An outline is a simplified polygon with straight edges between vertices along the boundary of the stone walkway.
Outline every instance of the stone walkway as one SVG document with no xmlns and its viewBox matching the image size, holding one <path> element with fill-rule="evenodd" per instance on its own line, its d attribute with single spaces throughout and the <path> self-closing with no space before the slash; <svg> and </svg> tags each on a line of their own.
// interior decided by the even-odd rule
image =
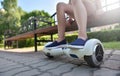
<svg viewBox="0 0 120 76">
<path fill-rule="evenodd" d="M 105 53 L 104 62 L 101 66 L 100 68 L 92 68 L 87 65 L 86 62 L 76 59 L 69 58 L 65 56 L 57 57 L 59 58 L 49 59 L 45 56 L 44 56 L 43 52 L 36 52 L 20 53 L 0 51 L 0 76 L 120 76 L 120 51 L 118 50 L 106 50 Z"/>
</svg>

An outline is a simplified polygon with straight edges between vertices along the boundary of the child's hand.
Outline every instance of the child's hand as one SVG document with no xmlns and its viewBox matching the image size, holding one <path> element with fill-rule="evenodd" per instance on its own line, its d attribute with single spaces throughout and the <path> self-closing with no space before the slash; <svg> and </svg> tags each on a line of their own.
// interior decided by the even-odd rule
<svg viewBox="0 0 120 76">
<path fill-rule="evenodd" d="M 67 21 L 67 26 L 70 26 L 74 21 L 74 19 L 72 18 L 71 18 L 67 19 L 66 23 Z"/>
<path fill-rule="evenodd" d="M 74 20 L 73 18 L 69 18 L 68 22 L 71 24 L 75 21 Z"/>
</svg>

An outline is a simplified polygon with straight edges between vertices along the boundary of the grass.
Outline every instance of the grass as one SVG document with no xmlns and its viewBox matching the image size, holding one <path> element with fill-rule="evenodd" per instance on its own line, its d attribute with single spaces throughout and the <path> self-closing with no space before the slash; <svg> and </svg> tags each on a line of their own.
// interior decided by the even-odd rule
<svg viewBox="0 0 120 76">
<path fill-rule="evenodd" d="M 0 48 L 3 48 L 5 46 L 2 44 L 0 44 Z"/>
<path fill-rule="evenodd" d="M 13 52 L 23 52 L 21 53 L 26 52 L 34 52 L 35 48 L 34 50 L 34 46 L 30 47 L 26 47 L 20 48 L 12 48 L 12 47 L 8 49 L 5 50 L 3 47 L 0 47 L 0 51 L 4 51 Z M 38 46 L 38 51 L 41 51 L 42 50 L 44 46 Z"/>
<path fill-rule="evenodd" d="M 114 42 L 116 41 L 112 42 L 103 42 L 103 45 L 105 49 L 109 49 L 120 50 L 120 41 L 118 42 Z M 34 51 L 34 46 L 32 47 L 27 47 L 21 48 L 9 49 L 6 51 L 19 52 L 23 52 Z M 38 46 L 38 49 L 39 51 L 43 49 L 44 46 Z M 5 50 L 3 48 L 3 44 L 0 44 L 0 50 Z"/>
<path fill-rule="evenodd" d="M 111 49 L 120 50 L 120 42 L 119 42 L 113 41 L 115 42 L 103 42 L 103 45 L 105 49 Z"/>
</svg>

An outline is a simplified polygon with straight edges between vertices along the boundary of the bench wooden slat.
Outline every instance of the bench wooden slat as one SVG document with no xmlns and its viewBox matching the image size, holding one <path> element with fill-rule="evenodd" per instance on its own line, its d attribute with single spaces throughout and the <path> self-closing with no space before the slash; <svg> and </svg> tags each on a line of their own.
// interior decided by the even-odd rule
<svg viewBox="0 0 120 76">
<path fill-rule="evenodd" d="M 14 36 L 9 38 L 5 39 L 5 41 L 14 40 L 19 40 L 23 39 L 30 38 L 34 37 L 34 34 L 38 34 L 38 36 L 40 36 L 52 34 L 57 33 L 57 26 L 52 26 L 44 28 L 40 29 L 42 28 L 38 29 L 37 29 L 33 31 L 28 32 Z M 52 31 L 52 32 L 51 33 L 51 31 Z"/>
</svg>

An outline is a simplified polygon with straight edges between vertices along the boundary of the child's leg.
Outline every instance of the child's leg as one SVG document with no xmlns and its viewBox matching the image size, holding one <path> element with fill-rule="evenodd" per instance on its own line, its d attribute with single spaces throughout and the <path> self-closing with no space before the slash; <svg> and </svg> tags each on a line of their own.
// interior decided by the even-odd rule
<svg viewBox="0 0 120 76">
<path fill-rule="evenodd" d="M 94 12 L 96 15 L 95 6 L 88 0 L 71 0 L 71 2 L 73 9 L 74 15 L 74 19 L 75 19 L 78 26 L 78 39 L 77 39 L 71 43 L 69 44 L 71 44 L 70 47 L 75 47 L 84 46 L 84 44 L 85 44 L 87 40 L 87 35 L 86 30 L 87 26 L 86 28 L 87 24 L 87 20 L 91 17 L 92 19 L 94 15 L 93 16 Z"/>
<path fill-rule="evenodd" d="M 58 26 L 58 39 L 59 40 L 55 41 L 49 45 L 45 47 L 56 47 L 57 46 L 66 44 L 65 35 L 65 29 L 66 25 L 68 25 L 65 18 L 65 13 L 66 13 L 72 17 L 73 17 L 73 11 L 71 5 L 63 3 L 58 3 L 57 8 L 57 14 L 58 24 L 57 28 Z"/>
<path fill-rule="evenodd" d="M 63 40 L 64 38 L 65 40 L 65 28 L 67 24 L 66 25 L 65 13 L 66 13 L 71 16 L 73 17 L 73 11 L 71 5 L 63 3 L 58 3 L 57 6 L 57 13 L 58 27 L 58 40 L 57 41 L 59 42 Z"/>
<path fill-rule="evenodd" d="M 88 39 L 87 38 L 86 30 L 87 20 L 87 12 L 85 7 L 82 1 L 83 0 L 72 0 L 71 2 L 74 10 L 74 14 L 76 22 L 78 26 L 78 38 L 82 38 L 84 40 Z"/>
</svg>

